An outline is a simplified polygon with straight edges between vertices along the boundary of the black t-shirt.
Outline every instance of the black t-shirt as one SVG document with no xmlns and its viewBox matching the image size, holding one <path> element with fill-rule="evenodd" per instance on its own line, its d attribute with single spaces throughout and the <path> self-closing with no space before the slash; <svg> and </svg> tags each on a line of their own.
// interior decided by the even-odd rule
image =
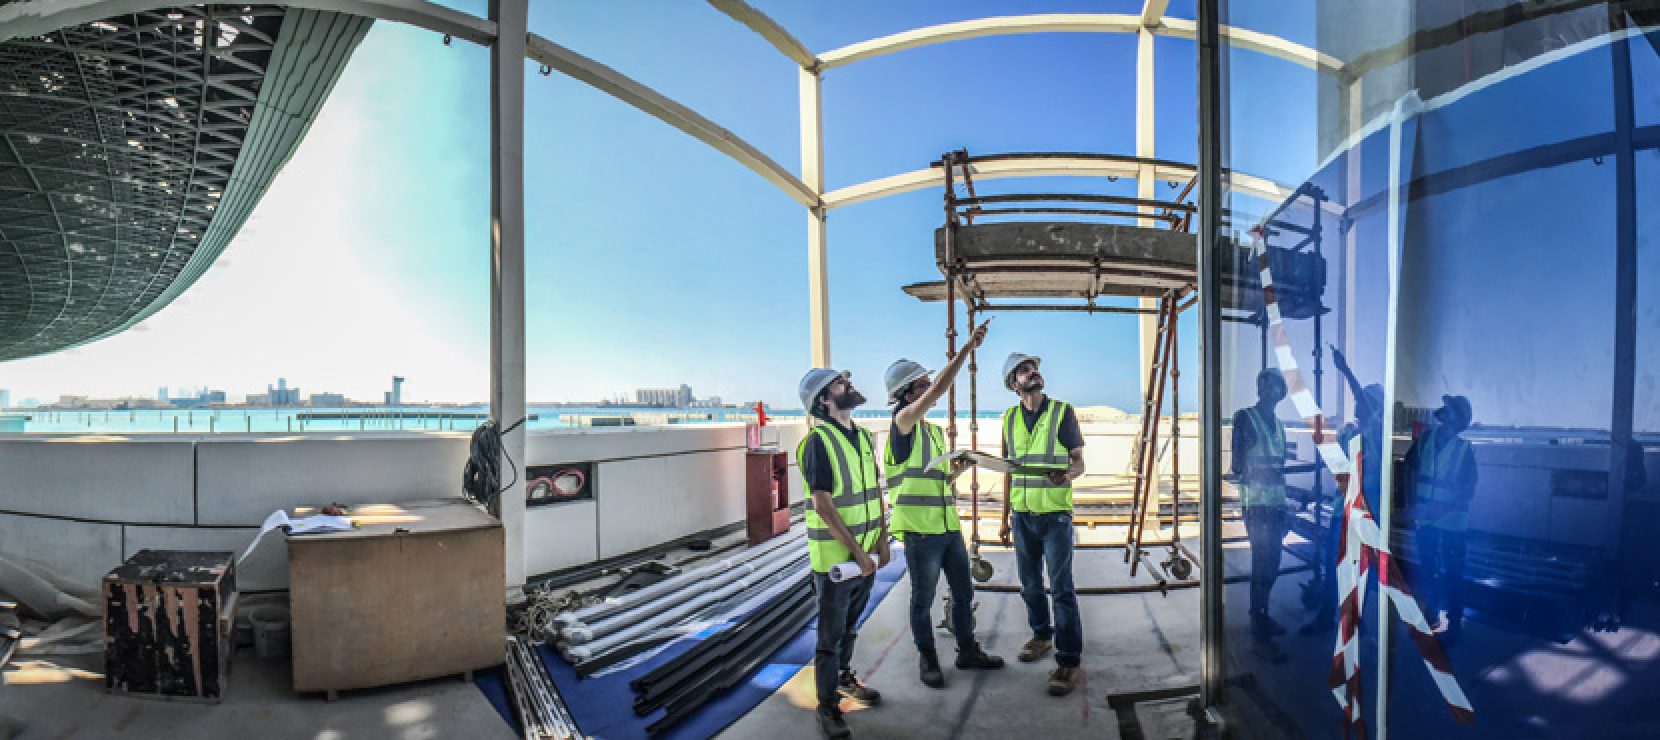
<svg viewBox="0 0 1660 740">
<path fill-rule="evenodd" d="M 798 461 L 808 485 L 808 494 L 815 491 L 835 492 L 834 475 L 834 465 L 831 456 L 822 439 L 816 434 L 809 433 L 806 444 Z M 852 427 L 845 427 L 834 420 L 821 417 L 821 422 L 830 424 L 839 431 L 858 449 L 863 449 L 865 445 L 864 437 L 859 432 L 856 424 Z M 858 464 L 855 460 L 848 460 L 850 466 Z"/>
<path fill-rule="evenodd" d="M 1078 450 L 1084 446 L 1084 442 L 1079 424 L 1072 406 L 1068 405 L 1060 422 L 1058 437 L 1060 444 L 1070 450 Z M 1055 400 L 1046 396 L 1043 402 L 1036 411 L 1028 410 L 1023 404 L 1019 405 L 1024 423 L 1029 433 L 1034 430 L 1038 420 Z M 1007 449 L 1004 456 L 1011 454 Z"/>
</svg>

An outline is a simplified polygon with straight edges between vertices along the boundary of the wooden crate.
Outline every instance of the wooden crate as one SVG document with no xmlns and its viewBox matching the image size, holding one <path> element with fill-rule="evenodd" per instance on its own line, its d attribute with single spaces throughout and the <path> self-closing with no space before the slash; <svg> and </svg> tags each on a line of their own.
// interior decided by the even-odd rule
<svg viewBox="0 0 1660 740">
<path fill-rule="evenodd" d="M 298 692 L 334 692 L 460 674 L 501 664 L 505 653 L 505 574 L 504 531 L 497 520 L 461 498 L 387 505 L 357 505 L 347 515 L 362 525 L 356 531 L 288 536 L 293 674 L 293 687 Z M 294 516 L 316 513 L 302 508 Z"/>
<path fill-rule="evenodd" d="M 232 649 L 231 628 L 236 598 L 233 552 L 141 550 L 103 578 L 105 642 L 105 682 L 107 691 L 137 696 L 218 702 L 223 699 Z"/>
</svg>

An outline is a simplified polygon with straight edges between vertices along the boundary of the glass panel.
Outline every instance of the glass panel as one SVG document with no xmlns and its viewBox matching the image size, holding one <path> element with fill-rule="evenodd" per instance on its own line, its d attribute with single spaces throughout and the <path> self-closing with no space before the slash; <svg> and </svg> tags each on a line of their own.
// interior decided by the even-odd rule
<svg viewBox="0 0 1660 740">
<path fill-rule="evenodd" d="M 1370 734 L 1386 726 L 1395 737 L 1556 737 L 1653 736 L 1660 728 L 1642 703 L 1660 693 L 1660 545 L 1652 533 L 1660 522 L 1660 451 L 1660 288 L 1660 208 L 1660 135 L 1654 82 L 1660 63 L 1649 37 L 1608 31 L 1655 23 L 1642 8 L 1470 0 L 1269 12 L 1251 3 L 1253 30 L 1293 35 L 1312 25 L 1317 49 L 1345 63 L 1345 74 L 1302 85 L 1303 68 L 1232 49 L 1224 79 L 1227 167 L 1234 168 L 1225 221 L 1239 242 L 1221 350 L 1226 511 L 1244 514 L 1225 523 L 1225 711 L 1243 736 L 1336 738 L 1347 733 L 1339 698 L 1350 690 L 1336 635 L 1353 627 L 1360 724 Z M 1334 508 L 1337 481 L 1315 454 L 1315 407 L 1344 442 L 1359 433 L 1361 505 L 1388 524 L 1388 559 L 1360 558 L 1361 510 Z M 1389 113 L 1410 92 L 1424 102 L 1400 122 L 1400 158 L 1391 160 Z M 1345 615 L 1343 571 L 1360 565 L 1364 609 Z M 1390 219 L 1401 226 L 1398 304 L 1390 305 Z M 1392 338 L 1396 373 L 1393 410 L 1380 410 Z M 1269 296 L 1254 279 L 1255 259 L 1265 245 L 1274 289 Z M 1280 399 L 1275 370 L 1306 391 L 1303 403 Z M 1296 197 L 1274 196 L 1239 173 L 1267 176 Z M 1261 324 L 1265 300 L 1282 309 L 1283 330 Z M 1633 99 L 1617 100 L 1627 58 Z M 1387 649 L 1379 656 L 1379 616 L 1388 623 Z M 1393 478 L 1388 501 L 1381 494 L 1385 459 Z M 1392 174 L 1405 184 L 1391 213 Z M 1630 110 L 1636 127 L 1620 132 L 1620 112 Z M 1382 676 L 1388 706 L 1375 707 Z M 1384 451 L 1382 418 L 1395 439 Z"/>
</svg>

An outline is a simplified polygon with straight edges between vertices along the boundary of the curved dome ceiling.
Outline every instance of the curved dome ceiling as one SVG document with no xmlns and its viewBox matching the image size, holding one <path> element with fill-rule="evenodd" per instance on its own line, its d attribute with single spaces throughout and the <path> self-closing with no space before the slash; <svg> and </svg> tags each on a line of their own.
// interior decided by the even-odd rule
<svg viewBox="0 0 1660 740">
<path fill-rule="evenodd" d="M 112 335 L 138 323 L 168 304 L 198 279 L 234 236 L 300 142 L 371 21 L 357 16 L 273 6 L 203 5 L 126 15 L 0 44 L 0 361 L 52 352 Z"/>
</svg>

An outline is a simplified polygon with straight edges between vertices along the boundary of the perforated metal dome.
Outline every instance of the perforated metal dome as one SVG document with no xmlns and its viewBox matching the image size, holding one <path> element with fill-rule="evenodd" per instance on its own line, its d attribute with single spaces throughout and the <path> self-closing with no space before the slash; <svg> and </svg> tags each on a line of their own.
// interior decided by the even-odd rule
<svg viewBox="0 0 1660 740">
<path fill-rule="evenodd" d="M 0 44 L 0 361 L 42 354 L 103 338 L 132 326 L 165 306 L 198 279 L 231 240 L 296 147 L 371 21 L 356 16 L 272 6 L 206 5 L 126 15 Z"/>
</svg>

